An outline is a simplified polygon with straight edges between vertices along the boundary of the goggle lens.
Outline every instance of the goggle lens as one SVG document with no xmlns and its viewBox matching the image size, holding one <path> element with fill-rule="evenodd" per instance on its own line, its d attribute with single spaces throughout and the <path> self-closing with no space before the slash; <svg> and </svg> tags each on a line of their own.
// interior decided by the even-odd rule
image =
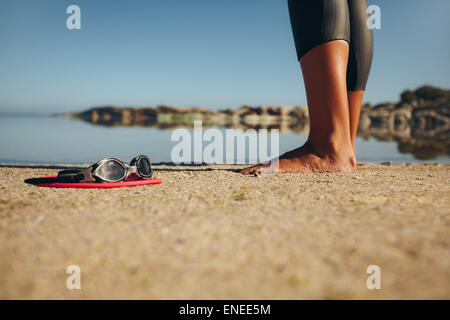
<svg viewBox="0 0 450 320">
<path fill-rule="evenodd" d="M 151 166 L 149 161 L 145 158 L 141 158 L 138 164 L 137 165 L 137 169 L 140 174 L 145 177 L 148 177 L 151 173 Z"/>
<path fill-rule="evenodd" d="M 125 169 L 122 165 L 115 161 L 106 161 L 108 162 L 102 164 L 97 170 L 97 175 L 105 179 L 112 181 L 118 181 L 124 177 L 125 173 Z"/>
</svg>

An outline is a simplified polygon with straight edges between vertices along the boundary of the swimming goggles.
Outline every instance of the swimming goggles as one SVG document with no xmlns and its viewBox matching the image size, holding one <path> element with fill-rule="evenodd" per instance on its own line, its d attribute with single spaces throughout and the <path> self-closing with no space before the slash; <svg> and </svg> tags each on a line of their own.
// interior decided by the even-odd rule
<svg viewBox="0 0 450 320">
<path fill-rule="evenodd" d="M 112 157 L 105 158 L 93 164 L 86 169 L 80 170 L 63 170 L 58 173 L 58 178 L 60 178 L 66 182 L 117 182 L 126 180 L 129 176 L 133 175 L 142 179 L 147 179 L 151 177 L 153 172 L 151 166 L 151 161 L 146 155 L 141 155 L 131 160 L 129 165 L 119 159 Z"/>
</svg>

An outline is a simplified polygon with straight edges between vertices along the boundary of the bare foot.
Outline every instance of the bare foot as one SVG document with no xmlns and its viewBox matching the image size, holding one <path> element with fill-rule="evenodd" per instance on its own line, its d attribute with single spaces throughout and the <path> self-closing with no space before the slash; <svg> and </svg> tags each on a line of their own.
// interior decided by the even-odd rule
<svg viewBox="0 0 450 320">
<path fill-rule="evenodd" d="M 305 145 L 296 149 L 286 153 L 279 157 L 278 164 L 277 166 L 276 159 L 270 163 L 261 164 L 246 168 L 240 171 L 241 174 L 250 175 L 255 175 L 279 173 L 324 173 L 347 172 L 356 170 L 356 161 L 352 147 L 345 148 L 348 150 L 340 150 L 330 151 L 329 147 L 327 152 L 318 152 L 310 145 L 307 142 Z"/>
</svg>

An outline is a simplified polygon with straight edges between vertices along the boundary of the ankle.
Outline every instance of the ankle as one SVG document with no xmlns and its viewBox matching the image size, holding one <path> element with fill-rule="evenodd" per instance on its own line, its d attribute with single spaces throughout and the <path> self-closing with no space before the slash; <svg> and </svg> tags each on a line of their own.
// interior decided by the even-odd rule
<svg viewBox="0 0 450 320">
<path fill-rule="evenodd" d="M 353 147 L 352 146 L 351 141 L 347 141 L 344 139 L 341 140 L 337 139 L 328 139 L 320 141 L 315 140 L 310 137 L 306 143 L 306 145 L 312 149 L 314 153 L 321 157 L 324 157 L 332 155 L 339 156 L 341 155 L 346 156 L 350 155 L 354 157 Z"/>
<path fill-rule="evenodd" d="M 326 160 L 339 166 L 348 167 L 352 169 L 356 169 L 357 165 L 355 154 L 352 147 L 351 142 L 340 142 L 333 140 L 329 140 L 320 142 L 316 141 L 308 140 L 305 146 L 311 150 L 311 152 L 320 158 Z"/>
</svg>

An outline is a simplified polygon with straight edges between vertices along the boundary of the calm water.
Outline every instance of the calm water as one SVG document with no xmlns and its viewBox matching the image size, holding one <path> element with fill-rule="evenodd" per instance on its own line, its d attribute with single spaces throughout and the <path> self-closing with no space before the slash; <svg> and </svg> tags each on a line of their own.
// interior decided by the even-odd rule
<svg viewBox="0 0 450 320">
<path fill-rule="evenodd" d="M 153 162 L 170 162 L 171 149 L 178 143 L 170 139 L 172 130 L 162 130 L 154 128 L 134 127 L 102 127 L 78 120 L 45 116 L 22 116 L 0 115 L 0 163 L 56 163 L 77 164 L 94 162 L 103 157 L 114 156 L 127 161 L 139 154 L 146 154 L 150 156 Z M 358 138 L 357 145 L 357 156 L 359 161 L 380 162 L 386 161 L 401 162 L 421 162 L 410 154 L 403 154 L 398 151 L 397 142 L 382 142 L 371 139 L 367 141 Z M 291 133 L 287 134 L 280 134 L 280 153 L 286 152 L 305 142 L 307 135 Z M 449 162 L 450 158 L 446 155 L 422 162 Z M 240 163 L 245 159 L 239 159 Z"/>
</svg>

